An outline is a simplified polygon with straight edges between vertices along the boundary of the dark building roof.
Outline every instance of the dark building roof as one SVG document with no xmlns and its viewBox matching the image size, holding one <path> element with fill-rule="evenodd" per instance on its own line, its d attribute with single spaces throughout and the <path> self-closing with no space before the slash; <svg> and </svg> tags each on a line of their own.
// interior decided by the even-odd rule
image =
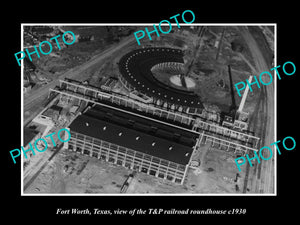
<svg viewBox="0 0 300 225">
<path fill-rule="evenodd" d="M 174 88 L 164 84 L 156 79 L 152 74 L 151 69 L 154 65 L 165 62 L 174 62 L 183 63 L 183 53 L 180 49 L 164 48 L 145 48 L 132 51 L 128 53 L 122 57 L 119 63 L 119 68 L 120 72 L 125 79 L 135 88 L 139 91 L 155 98 L 178 105 L 180 105 L 195 108 L 204 108 L 200 100 L 200 97 L 193 92 L 189 91 L 181 90 Z"/>
<path fill-rule="evenodd" d="M 191 156 L 197 135 L 193 133 L 156 122 L 143 118 L 105 107 L 95 106 L 82 115 L 78 116 L 69 127 L 71 131 L 79 133 L 99 139 L 115 144 L 160 158 L 184 165 L 187 164 Z"/>
<path fill-rule="evenodd" d="M 59 106 L 55 105 L 52 105 L 52 106 L 48 108 L 45 112 L 42 113 L 42 115 L 46 116 L 51 117 L 56 114 L 58 115 L 61 114 L 63 108 Z"/>
<path fill-rule="evenodd" d="M 36 130 L 36 129 L 28 127 L 25 127 L 24 130 L 24 140 L 23 138 L 24 142 L 24 147 L 28 145 L 39 132 L 39 131 Z"/>
</svg>

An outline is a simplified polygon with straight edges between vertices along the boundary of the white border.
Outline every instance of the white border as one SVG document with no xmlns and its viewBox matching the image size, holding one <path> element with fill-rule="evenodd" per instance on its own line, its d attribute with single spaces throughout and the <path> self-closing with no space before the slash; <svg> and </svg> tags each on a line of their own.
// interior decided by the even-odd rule
<svg viewBox="0 0 300 225">
<path fill-rule="evenodd" d="M 56 194 L 58 193 L 50 194 L 36 193 L 24 194 L 23 189 L 24 189 L 23 180 L 23 157 L 21 157 L 21 196 L 277 196 L 277 154 L 275 154 L 274 163 L 275 166 L 274 171 L 274 193 L 249 193 L 241 194 L 237 193 L 221 194 L 193 194 L 189 193 L 171 194 L 107 194 L 101 193 L 97 194 L 81 193 L 72 193 Z M 24 45 L 23 40 L 24 40 L 23 31 L 23 26 L 40 26 L 44 25 L 61 26 L 149 26 L 158 25 L 158 23 L 118 23 L 53 23 L 21 23 L 21 48 L 22 50 Z M 277 66 L 277 23 L 197 23 L 185 24 L 178 23 L 182 26 L 247 26 L 274 26 L 274 66 Z M 24 63 L 22 59 L 21 64 L 21 128 L 21 146 L 23 146 L 23 134 L 24 136 L 23 121 L 24 117 L 23 112 L 24 105 L 23 96 L 23 81 Z M 274 120 L 274 134 L 275 142 L 277 139 L 277 78 L 276 76 L 274 87 L 275 85 L 274 92 L 275 97 L 274 100 L 274 109 L 275 113 Z M 170 23 L 173 25 L 178 25 L 175 23 Z M 166 24 L 162 24 L 163 26 L 167 26 Z"/>
</svg>

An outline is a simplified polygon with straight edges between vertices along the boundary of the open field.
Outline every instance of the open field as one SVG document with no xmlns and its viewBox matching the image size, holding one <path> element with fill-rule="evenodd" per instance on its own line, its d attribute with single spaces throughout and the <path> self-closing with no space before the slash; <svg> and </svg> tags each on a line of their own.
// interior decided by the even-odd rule
<svg viewBox="0 0 300 225">
<path fill-rule="evenodd" d="M 120 166 L 115 165 L 95 158 L 65 150 L 61 150 L 53 159 L 42 171 L 35 181 L 28 187 L 24 193 L 56 193 L 60 194 L 64 193 L 99 194 L 119 194 L 122 186 L 128 176 L 132 171 Z M 205 194 L 216 194 L 241 193 L 243 173 L 235 182 L 237 169 L 235 167 L 233 157 L 224 152 L 213 149 L 207 149 L 205 156 L 203 156 L 203 161 L 199 170 L 189 169 L 186 182 L 182 185 L 177 184 L 142 173 L 138 173 L 134 178 L 126 193 L 129 194 Z M 238 187 L 236 190 L 236 184 Z"/>
</svg>

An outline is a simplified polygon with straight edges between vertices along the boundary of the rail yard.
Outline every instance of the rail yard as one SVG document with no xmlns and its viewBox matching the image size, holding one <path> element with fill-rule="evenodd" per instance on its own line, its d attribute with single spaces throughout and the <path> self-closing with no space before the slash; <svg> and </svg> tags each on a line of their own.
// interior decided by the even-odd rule
<svg viewBox="0 0 300 225">
<path fill-rule="evenodd" d="M 233 159 L 258 151 L 260 147 L 274 142 L 275 94 L 273 83 L 249 93 L 247 87 L 242 93 L 241 98 L 233 88 L 233 84 L 247 79 L 251 76 L 270 69 L 274 62 L 274 27 L 270 26 L 214 25 L 208 26 L 183 24 L 180 29 L 174 29 L 171 33 L 146 40 L 139 46 L 131 33 L 146 26 L 121 26 L 63 27 L 51 26 L 51 30 L 42 29 L 55 35 L 60 30 L 70 30 L 82 41 L 34 61 L 36 69 L 29 69 L 25 63 L 24 86 L 29 82 L 32 86 L 24 95 L 23 108 L 24 146 L 46 134 L 66 127 L 71 132 L 71 140 L 59 146 L 51 148 L 44 153 L 23 160 L 23 190 L 25 194 L 158 194 L 166 195 L 179 194 L 273 194 L 275 190 L 275 167 L 274 160 L 265 161 L 259 164 L 253 161 L 254 167 L 242 166 L 239 172 Z M 38 29 L 26 28 L 27 33 L 37 37 Z M 72 47 L 82 56 L 80 60 L 72 56 Z M 85 57 L 88 53 L 80 53 L 82 49 L 89 49 L 91 57 Z M 71 58 L 74 65 L 66 62 L 64 67 L 59 60 L 70 62 Z M 52 61 L 52 67 L 46 60 Z"/>
</svg>

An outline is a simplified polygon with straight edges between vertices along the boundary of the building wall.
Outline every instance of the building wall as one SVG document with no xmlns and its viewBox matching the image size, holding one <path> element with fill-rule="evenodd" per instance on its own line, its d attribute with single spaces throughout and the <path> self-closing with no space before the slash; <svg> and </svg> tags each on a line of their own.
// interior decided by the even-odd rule
<svg viewBox="0 0 300 225">
<path fill-rule="evenodd" d="M 158 101 L 154 101 L 154 102 L 150 104 L 137 101 L 125 96 L 120 96 L 112 94 L 107 94 L 103 92 L 98 91 L 91 91 L 87 95 L 102 101 L 106 101 L 123 106 L 132 108 L 141 111 L 155 115 L 165 118 L 169 120 L 177 121 L 184 124 L 190 125 L 193 120 L 193 116 L 186 113 L 184 113 L 185 109 L 181 112 L 177 111 L 174 111 L 175 107 L 172 109 L 172 105 L 171 105 L 166 102 L 162 102 L 157 105 Z M 65 88 L 67 90 L 72 92 L 71 94 L 78 91 L 77 87 L 72 87 L 72 84 L 65 83 L 61 82 L 61 88 Z M 127 81 L 123 79 L 120 74 L 120 80 L 124 86 L 128 85 Z M 191 109 L 189 107 L 189 112 Z M 77 90 L 75 91 L 71 89 Z"/>
<path fill-rule="evenodd" d="M 146 173 L 150 175 L 154 176 L 174 182 L 178 183 L 183 184 L 184 179 L 187 165 L 182 165 L 146 154 L 111 143 L 107 142 L 97 139 L 75 132 L 71 130 L 71 138 L 68 144 L 68 150 L 75 151 L 84 154 L 119 165 L 124 166 L 124 167 Z"/>
<path fill-rule="evenodd" d="M 197 109 L 184 106 L 180 105 L 173 104 L 166 101 L 163 101 L 163 99 L 153 99 L 153 103 L 166 109 L 171 110 L 176 110 L 180 112 L 190 113 L 190 111 L 197 111 Z M 132 91 L 135 90 L 135 87 L 134 87 L 128 82 L 127 81 L 120 73 L 119 75 L 119 79 L 121 83 L 128 91 Z M 166 108 L 164 103 L 166 103 L 167 107 Z M 148 94 L 144 93 L 142 93 L 146 95 Z"/>
</svg>

